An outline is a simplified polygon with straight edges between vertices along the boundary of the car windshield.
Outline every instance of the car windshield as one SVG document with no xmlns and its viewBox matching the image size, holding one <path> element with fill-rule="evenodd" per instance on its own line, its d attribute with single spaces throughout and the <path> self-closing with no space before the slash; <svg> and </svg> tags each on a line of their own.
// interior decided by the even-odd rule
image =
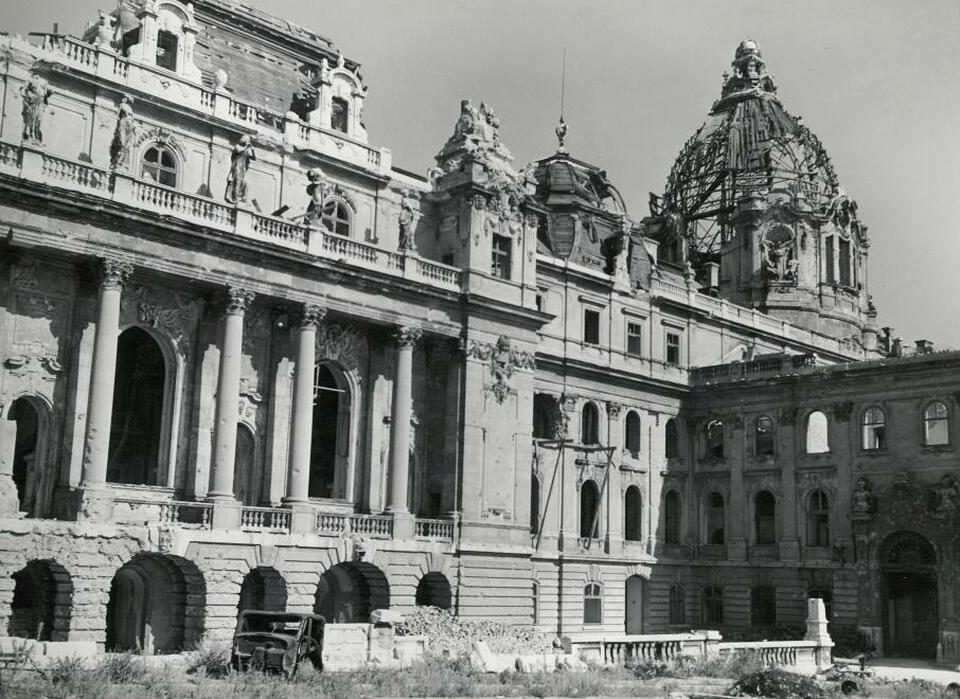
<svg viewBox="0 0 960 699">
<path fill-rule="evenodd" d="M 297 635 L 303 621 L 302 617 L 271 614 L 246 614 L 242 619 L 239 632 L 260 632 L 279 633 L 289 635 Z"/>
</svg>

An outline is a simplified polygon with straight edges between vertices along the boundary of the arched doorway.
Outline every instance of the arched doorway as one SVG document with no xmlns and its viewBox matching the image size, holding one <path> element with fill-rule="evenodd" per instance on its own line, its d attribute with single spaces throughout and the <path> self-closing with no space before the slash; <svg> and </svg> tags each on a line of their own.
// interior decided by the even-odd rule
<svg viewBox="0 0 960 699">
<path fill-rule="evenodd" d="M 150 553 L 137 555 L 117 572 L 112 581 L 107 607 L 106 651 L 129 651 L 150 654 L 177 653 L 194 647 L 200 642 L 206 598 L 204 578 L 193 563 L 181 557 Z"/>
<path fill-rule="evenodd" d="M 154 485 L 158 484 L 166 378 L 166 365 L 161 348 L 148 332 L 138 327 L 131 327 L 121 333 L 118 341 L 107 477 L 108 482 L 123 484 Z"/>
<path fill-rule="evenodd" d="M 432 572 L 423 576 L 418 584 L 415 601 L 417 606 L 429 606 L 447 610 L 451 607 L 452 594 L 449 582 L 444 574 L 437 572 Z"/>
<path fill-rule="evenodd" d="M 60 564 L 50 560 L 33 560 L 11 576 L 14 581 L 14 590 L 7 630 L 9 636 L 45 641 L 68 641 L 70 627 L 73 589 L 70 576 Z"/>
<path fill-rule="evenodd" d="M 247 506 L 255 506 L 259 500 L 259 485 L 255 465 L 256 460 L 255 455 L 256 443 L 252 430 L 245 424 L 239 422 L 237 431 L 235 451 L 234 494 L 238 501 Z"/>
<path fill-rule="evenodd" d="M 42 448 L 45 440 L 41 438 L 43 419 L 47 413 L 41 413 L 37 400 L 29 397 L 22 397 L 13 402 L 8 413 L 8 419 L 17 423 L 13 463 L 13 478 L 17 491 L 20 511 L 32 516 L 37 516 L 41 499 L 40 492 L 42 477 Z"/>
<path fill-rule="evenodd" d="M 314 400 L 312 422 L 311 460 L 308 497 L 325 498 L 346 498 L 346 476 L 350 447 L 351 392 L 346 378 L 337 366 L 321 362 L 315 367 Z"/>
<path fill-rule="evenodd" d="M 580 537 L 585 539 L 588 538 L 599 538 L 599 529 L 598 512 L 600 497 L 599 488 L 593 480 L 587 480 L 583 482 L 580 491 Z"/>
<path fill-rule="evenodd" d="M 390 600 L 389 584 L 382 571 L 372 564 L 364 562 L 349 562 L 335 565 L 323 573 L 318 584 L 314 608 L 315 613 L 322 615 L 328 623 L 367 623 L 372 610 L 389 608 Z"/>
<path fill-rule="evenodd" d="M 273 567 L 259 567 L 253 569 L 244 577 L 241 587 L 238 606 L 238 612 L 249 610 L 257 610 L 275 612 L 286 612 L 287 596 L 286 580 Z"/>
<path fill-rule="evenodd" d="M 626 579 L 625 590 L 625 633 L 630 634 L 639 634 L 643 633 L 645 580 L 640 575 L 632 575 Z"/>
<path fill-rule="evenodd" d="M 937 573 L 936 572 L 937 558 L 935 550 L 925 538 L 913 532 L 904 531 L 892 534 L 884 541 L 879 552 L 882 580 L 884 651 L 886 655 L 921 657 L 935 657 L 939 633 Z"/>
</svg>

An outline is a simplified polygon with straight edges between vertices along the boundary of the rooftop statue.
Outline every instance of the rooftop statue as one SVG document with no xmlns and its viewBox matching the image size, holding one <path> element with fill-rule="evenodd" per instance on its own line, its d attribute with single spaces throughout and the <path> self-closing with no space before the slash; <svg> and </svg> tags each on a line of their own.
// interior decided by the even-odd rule
<svg viewBox="0 0 960 699">
<path fill-rule="evenodd" d="M 52 93 L 45 80 L 37 76 L 33 76 L 21 90 L 22 99 L 23 137 L 24 141 L 31 142 L 38 145 L 43 142 L 42 124 L 45 108 Z"/>
<path fill-rule="evenodd" d="M 481 160 L 501 160 L 508 164 L 513 159 L 511 154 L 501 141 L 500 132 L 500 121 L 494 110 L 485 103 L 481 103 L 479 108 L 475 107 L 469 99 L 463 99 L 461 103 L 460 115 L 454 129 L 454 133 L 447 142 L 438 156 L 438 162 L 450 162 L 450 156 L 459 151 L 466 152 Z"/>
<path fill-rule="evenodd" d="M 127 169 L 129 165 L 131 148 L 136 132 L 136 125 L 133 112 L 132 101 L 124 95 L 120 101 L 118 119 L 110 148 L 111 162 L 111 169 Z"/>
<path fill-rule="evenodd" d="M 251 161 L 255 160 L 255 154 L 249 135 L 244 135 L 234 147 L 231 157 L 231 167 L 226 184 L 225 200 L 230 203 L 245 202 L 247 193 L 246 175 Z"/>
</svg>

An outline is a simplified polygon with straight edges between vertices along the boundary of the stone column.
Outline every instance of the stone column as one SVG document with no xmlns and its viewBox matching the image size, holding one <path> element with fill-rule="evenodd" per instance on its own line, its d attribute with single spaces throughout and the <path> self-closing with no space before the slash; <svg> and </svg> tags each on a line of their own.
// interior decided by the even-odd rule
<svg viewBox="0 0 960 699">
<path fill-rule="evenodd" d="M 289 466 L 284 502 L 292 507 L 294 511 L 291 527 L 295 531 L 313 531 L 312 510 L 306 506 L 309 500 L 309 483 L 312 437 L 313 418 L 315 359 L 317 326 L 325 315 L 325 310 L 315 305 L 304 305 L 298 322 L 297 349 L 293 391 L 292 424 L 290 443 Z"/>
<path fill-rule="evenodd" d="M 403 327 L 399 329 L 394 336 L 397 351 L 396 360 L 396 374 L 393 392 L 393 407 L 391 425 L 391 449 L 390 453 L 391 483 L 387 511 L 395 513 L 394 534 L 396 538 L 413 538 L 413 518 L 407 507 L 410 436 L 410 424 L 412 409 L 412 369 L 413 349 L 421 334 L 419 329 Z"/>
<path fill-rule="evenodd" d="M 77 519 L 109 519 L 112 513 L 112 498 L 106 487 L 107 469 L 110 439 L 120 315 L 120 303 L 123 284 L 134 269 L 129 263 L 106 258 L 101 260 L 101 272 L 97 324 L 95 334 L 83 458 L 82 463 L 81 502 L 77 514 Z"/>
<path fill-rule="evenodd" d="M 224 528 L 229 526 L 232 519 L 239 516 L 239 512 L 227 512 L 237 508 L 233 490 L 237 427 L 239 416 L 239 397 L 244 315 L 254 297 L 254 293 L 239 287 L 227 287 L 226 311 L 219 363 L 213 459 L 211 470 L 211 487 L 208 495 L 209 499 L 222 503 L 222 516 L 218 518 L 216 508 L 214 514 L 214 528 Z"/>
</svg>

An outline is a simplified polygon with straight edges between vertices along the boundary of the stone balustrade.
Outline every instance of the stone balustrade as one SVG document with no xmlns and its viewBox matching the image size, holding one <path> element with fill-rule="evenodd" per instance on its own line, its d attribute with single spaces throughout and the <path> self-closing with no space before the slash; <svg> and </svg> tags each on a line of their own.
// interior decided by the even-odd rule
<svg viewBox="0 0 960 699">
<path fill-rule="evenodd" d="M 306 226 L 297 221 L 259 214 L 244 208 L 230 206 L 211 199 L 136 178 L 125 172 L 116 172 L 52 155 L 37 147 L 0 141 L 0 172 L 41 184 L 89 193 L 131 208 L 171 217 L 240 237 L 257 240 L 340 263 L 364 268 L 455 292 L 461 289 L 463 274 L 461 269 L 424 259 L 413 253 L 400 253 L 334 234 L 322 228 Z"/>
<path fill-rule="evenodd" d="M 428 519 L 417 519 L 415 522 L 415 536 L 419 539 L 435 541 L 452 542 L 454 537 L 454 520 Z"/>
<path fill-rule="evenodd" d="M 240 528 L 245 530 L 287 532 L 290 530 L 291 516 L 291 510 L 284 508 L 278 508 L 245 506 L 241 508 Z"/>
<path fill-rule="evenodd" d="M 146 498 L 114 497 L 113 521 L 122 524 L 141 524 L 145 525 L 156 524 L 175 525 L 187 528 L 207 530 L 211 529 L 212 513 L 213 507 L 211 503 L 169 500 L 159 501 Z"/>
</svg>

